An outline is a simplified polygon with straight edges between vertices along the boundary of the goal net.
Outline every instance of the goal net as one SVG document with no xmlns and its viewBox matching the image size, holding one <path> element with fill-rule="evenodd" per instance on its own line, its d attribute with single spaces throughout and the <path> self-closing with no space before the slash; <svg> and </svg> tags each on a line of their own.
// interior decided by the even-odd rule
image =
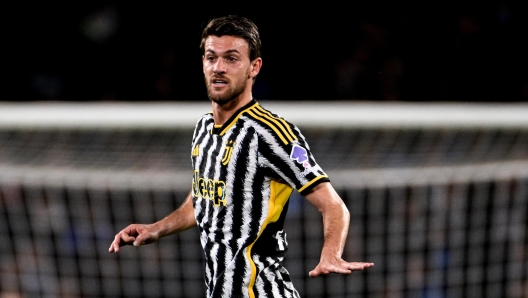
<svg viewBox="0 0 528 298">
<path fill-rule="evenodd" d="M 318 264 L 323 237 L 320 213 L 297 193 L 292 197 L 285 227 L 290 248 L 284 260 L 302 297 L 524 297 L 528 294 L 528 107 L 521 104 L 419 104 L 351 102 L 265 102 L 261 104 L 298 125 L 306 137 L 316 158 L 351 211 L 351 223 L 344 255 L 345 260 L 375 262 L 375 267 L 348 275 L 332 275 L 311 279 L 307 273 Z M 3 104 L 0 108 L 0 271 L 0 297 L 112 297 L 204 297 L 203 254 L 195 228 L 160 240 L 156 243 L 139 247 L 124 247 L 119 254 L 108 254 L 108 248 L 116 232 L 133 222 L 150 223 L 162 218 L 179 206 L 189 191 L 192 175 L 190 168 L 190 143 L 194 124 L 200 115 L 210 110 L 209 103 L 90 104 L 55 104 L 49 103 Z"/>
</svg>

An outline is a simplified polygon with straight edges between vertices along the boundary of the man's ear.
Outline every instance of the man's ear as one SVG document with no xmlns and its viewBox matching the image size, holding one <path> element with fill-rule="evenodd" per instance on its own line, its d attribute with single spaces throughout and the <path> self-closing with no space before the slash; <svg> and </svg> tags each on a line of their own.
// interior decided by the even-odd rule
<svg viewBox="0 0 528 298">
<path fill-rule="evenodd" d="M 256 76 L 259 73 L 262 66 L 262 60 L 260 57 L 255 59 L 251 62 L 251 70 L 250 74 L 252 78 Z"/>
</svg>

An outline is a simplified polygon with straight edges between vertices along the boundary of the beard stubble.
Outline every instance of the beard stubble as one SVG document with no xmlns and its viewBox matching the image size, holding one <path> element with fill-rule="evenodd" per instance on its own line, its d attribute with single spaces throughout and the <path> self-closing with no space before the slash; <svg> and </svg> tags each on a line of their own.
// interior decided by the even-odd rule
<svg viewBox="0 0 528 298">
<path fill-rule="evenodd" d="M 243 93 L 247 86 L 247 80 L 242 80 L 238 82 L 233 86 L 228 88 L 224 93 L 220 94 L 213 94 L 211 85 L 212 79 L 207 83 L 207 91 L 209 99 L 214 102 L 220 105 L 224 105 L 232 101 L 236 98 Z M 250 79 L 249 78 L 249 68 L 246 72 L 246 78 Z"/>
</svg>

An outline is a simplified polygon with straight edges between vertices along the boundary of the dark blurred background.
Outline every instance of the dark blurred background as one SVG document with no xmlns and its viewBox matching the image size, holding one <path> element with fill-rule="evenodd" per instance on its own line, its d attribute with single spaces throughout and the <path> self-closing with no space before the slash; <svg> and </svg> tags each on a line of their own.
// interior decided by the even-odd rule
<svg viewBox="0 0 528 298">
<path fill-rule="evenodd" d="M 205 2 L 164 4 L 139 2 L 115 3 L 94 1 L 89 3 L 64 2 L 60 4 L 40 3 L 1 4 L 0 13 L 0 101 L 175 101 L 206 100 L 199 47 L 201 29 L 210 18 L 230 13 L 240 14 L 253 19 L 261 31 L 264 65 L 254 90 L 256 99 L 285 100 L 337 100 L 412 101 L 458 101 L 517 102 L 528 100 L 528 87 L 526 31 L 528 13 L 519 2 L 497 1 L 475 4 L 383 4 L 372 2 L 362 4 L 342 2 L 337 5 L 303 4 L 271 4 L 209 3 Z"/>
</svg>

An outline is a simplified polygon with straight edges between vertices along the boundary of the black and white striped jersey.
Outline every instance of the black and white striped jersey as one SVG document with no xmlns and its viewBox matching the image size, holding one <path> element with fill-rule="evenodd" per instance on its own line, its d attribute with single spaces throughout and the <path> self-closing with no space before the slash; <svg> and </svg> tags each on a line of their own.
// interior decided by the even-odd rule
<svg viewBox="0 0 528 298">
<path fill-rule="evenodd" d="M 321 182 L 328 181 L 328 177 L 314 159 L 304 137 L 297 127 L 260 106 L 255 100 L 238 111 L 222 126 L 215 126 L 212 113 L 206 114 L 197 122 L 192 142 L 192 163 L 194 170 L 192 183 L 193 203 L 201 241 L 205 254 L 205 277 L 208 297 L 300 297 L 292 284 L 288 271 L 281 264 L 287 248 L 286 236 L 283 228 L 289 197 L 294 189 L 304 194 Z"/>
</svg>

